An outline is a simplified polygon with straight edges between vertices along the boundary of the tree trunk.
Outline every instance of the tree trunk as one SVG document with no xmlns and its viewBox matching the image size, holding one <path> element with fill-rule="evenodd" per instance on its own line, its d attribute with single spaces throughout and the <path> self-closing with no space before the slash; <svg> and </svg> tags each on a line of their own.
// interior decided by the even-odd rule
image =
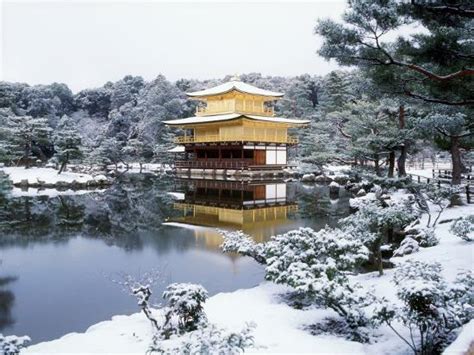
<svg viewBox="0 0 474 355">
<path fill-rule="evenodd" d="M 455 185 L 460 185 L 461 183 L 461 179 L 462 165 L 460 147 L 459 142 L 459 138 L 457 137 L 451 137 L 451 145 L 450 150 L 452 161 L 452 184 Z"/>
<path fill-rule="evenodd" d="M 405 166 L 407 153 L 407 148 L 405 145 L 400 147 L 400 155 L 397 161 L 398 175 L 398 177 L 403 177 L 407 175 Z"/>
<path fill-rule="evenodd" d="M 390 151 L 388 159 L 389 160 L 388 175 L 389 178 L 393 178 L 394 177 L 395 161 L 395 151 Z"/>
<path fill-rule="evenodd" d="M 407 142 L 406 139 L 400 147 L 400 155 L 397 161 L 398 173 L 398 177 L 403 177 L 407 175 L 405 166 L 407 154 Z M 399 129 L 402 130 L 405 128 L 405 112 L 404 105 L 400 105 L 399 110 Z"/>
<path fill-rule="evenodd" d="M 382 276 L 383 274 L 383 263 L 382 258 L 381 245 L 382 241 L 381 238 L 377 238 L 376 242 L 375 240 L 374 250 L 374 258 L 376 262 L 378 271 L 379 271 L 379 276 Z"/>
<path fill-rule="evenodd" d="M 65 169 L 66 165 L 66 162 L 65 161 L 61 163 L 60 170 L 59 169 L 58 175 L 62 173 Z"/>
<path fill-rule="evenodd" d="M 58 175 L 62 173 L 64 171 L 65 171 L 67 163 L 68 163 L 69 157 L 69 153 L 67 153 L 66 155 L 66 159 L 61 163 L 60 171 L 59 169 Z"/>
<path fill-rule="evenodd" d="M 140 168 L 139 172 L 141 175 L 142 171 L 142 164 L 143 163 L 139 162 L 139 166 Z"/>
<path fill-rule="evenodd" d="M 374 166 L 375 172 L 377 176 L 380 176 L 380 167 L 378 155 L 375 155 L 374 160 Z"/>
</svg>

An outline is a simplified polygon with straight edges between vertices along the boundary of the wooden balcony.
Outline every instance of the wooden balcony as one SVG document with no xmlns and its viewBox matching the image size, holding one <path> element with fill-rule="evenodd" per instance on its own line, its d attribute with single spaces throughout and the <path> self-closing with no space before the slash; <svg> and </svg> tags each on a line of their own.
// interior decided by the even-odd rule
<svg viewBox="0 0 474 355">
<path fill-rule="evenodd" d="M 254 159 L 230 159 L 226 160 L 222 159 L 208 159 L 206 160 L 188 160 L 176 161 L 175 164 L 176 168 L 186 168 L 209 169 L 241 169 L 246 168 L 254 164 Z"/>
<path fill-rule="evenodd" d="M 298 137 L 290 135 L 284 136 L 280 136 L 260 134 L 259 135 L 254 135 L 213 135 L 191 136 L 180 136 L 176 137 L 174 141 L 178 144 L 201 143 L 226 142 L 256 142 L 275 143 L 279 143 L 293 145 L 298 143 Z"/>
<path fill-rule="evenodd" d="M 196 116 L 203 116 L 220 114 L 229 114 L 233 113 L 246 114 L 262 116 L 267 116 L 269 117 L 274 116 L 274 111 L 273 107 L 256 108 L 248 109 L 241 107 L 229 107 L 225 108 L 211 109 L 207 107 L 196 107 Z"/>
</svg>

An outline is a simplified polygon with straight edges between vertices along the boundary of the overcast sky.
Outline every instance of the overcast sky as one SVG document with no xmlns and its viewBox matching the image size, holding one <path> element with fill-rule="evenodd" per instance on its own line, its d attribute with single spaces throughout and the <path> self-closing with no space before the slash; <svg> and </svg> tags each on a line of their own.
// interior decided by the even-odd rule
<svg viewBox="0 0 474 355">
<path fill-rule="evenodd" d="M 74 91 L 89 87 L 98 87 L 110 80 L 117 80 L 128 74 L 140 75 L 149 80 L 161 73 L 171 80 L 182 78 L 217 78 L 236 73 L 259 72 L 265 75 L 295 75 L 303 73 L 324 74 L 336 67 L 317 56 L 316 52 L 321 42 L 312 32 L 318 17 L 339 18 L 345 6 L 344 0 L 332 0 L 308 2 L 264 2 L 260 3 L 238 2 L 227 3 L 209 2 L 166 2 L 62 1 L 51 2 L 3 0 L 1 19 L 2 41 L 1 45 L 2 73 L 3 80 L 33 84 L 57 82 L 64 82 Z"/>
</svg>

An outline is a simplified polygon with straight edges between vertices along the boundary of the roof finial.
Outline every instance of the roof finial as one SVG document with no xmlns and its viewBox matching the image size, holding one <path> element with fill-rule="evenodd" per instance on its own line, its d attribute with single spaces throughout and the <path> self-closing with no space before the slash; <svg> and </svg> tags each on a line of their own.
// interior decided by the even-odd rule
<svg viewBox="0 0 474 355">
<path fill-rule="evenodd" d="M 240 81 L 240 77 L 238 73 L 235 73 L 234 76 L 231 77 L 230 81 Z"/>
</svg>

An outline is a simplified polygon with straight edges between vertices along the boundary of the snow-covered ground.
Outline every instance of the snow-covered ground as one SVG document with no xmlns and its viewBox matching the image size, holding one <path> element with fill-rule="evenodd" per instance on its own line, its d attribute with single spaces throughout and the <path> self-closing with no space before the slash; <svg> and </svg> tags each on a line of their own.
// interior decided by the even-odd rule
<svg viewBox="0 0 474 355">
<path fill-rule="evenodd" d="M 255 347 L 248 352 L 274 353 L 278 352 L 297 353 L 306 352 L 310 353 L 379 354 L 410 354 L 411 350 L 389 329 L 383 326 L 375 331 L 376 340 L 369 344 L 362 344 L 331 335 L 312 335 L 304 328 L 334 314 L 330 310 L 313 308 L 304 310 L 295 309 L 282 302 L 280 295 L 286 291 L 285 287 L 263 281 L 258 287 L 214 295 L 205 303 L 205 311 L 210 321 L 216 324 L 232 330 L 239 330 L 248 322 L 254 321 L 257 325 L 255 332 Z M 43 354 L 64 353 L 145 353 L 150 343 L 152 333 L 150 323 L 141 312 L 128 316 L 115 316 L 110 320 L 96 324 L 83 333 L 74 333 L 68 334 L 59 339 L 30 346 L 23 353 L 39 353 Z M 397 265 L 411 259 L 441 263 L 443 267 L 443 275 L 451 282 L 461 269 L 473 269 L 474 261 L 474 244 L 464 241 L 450 233 L 449 228 L 451 223 L 440 223 L 435 231 L 441 242 L 436 246 L 428 248 L 421 248 L 419 252 L 411 255 L 392 259 Z M 373 287 L 376 294 L 396 302 L 395 287 L 391 282 L 394 270 L 385 271 L 384 276 L 379 277 L 377 273 L 363 274 L 353 277 L 366 287 Z M 447 349 L 446 354 L 462 354 L 474 341 L 473 324 L 465 326 L 460 338 Z M 449 208 L 442 215 L 441 220 L 456 218 L 474 213 L 474 205 Z M 399 329 L 401 333 L 405 335 L 404 329 Z M 425 216 L 420 223 L 425 223 Z"/>
<path fill-rule="evenodd" d="M 74 181 L 84 184 L 93 181 L 95 181 L 93 176 L 88 174 L 68 172 L 68 171 L 58 174 L 58 170 L 50 168 L 43 168 L 33 167 L 27 169 L 23 167 L 2 167 L 0 170 L 3 170 L 9 177 L 13 184 L 18 184 L 27 179 L 28 184 L 35 184 L 42 182 L 49 184 L 56 184 L 59 182 L 71 183 Z"/>
<path fill-rule="evenodd" d="M 36 196 L 46 196 L 53 197 L 61 195 L 74 195 L 88 193 L 92 191 L 104 191 L 95 189 L 91 190 L 90 188 L 102 186 L 112 181 L 103 175 L 93 175 L 82 173 L 77 173 L 66 171 L 58 175 L 58 170 L 51 168 L 42 168 L 34 167 L 26 169 L 23 167 L 0 167 L 0 171 L 5 173 L 15 186 L 10 192 L 11 197 Z"/>
</svg>

